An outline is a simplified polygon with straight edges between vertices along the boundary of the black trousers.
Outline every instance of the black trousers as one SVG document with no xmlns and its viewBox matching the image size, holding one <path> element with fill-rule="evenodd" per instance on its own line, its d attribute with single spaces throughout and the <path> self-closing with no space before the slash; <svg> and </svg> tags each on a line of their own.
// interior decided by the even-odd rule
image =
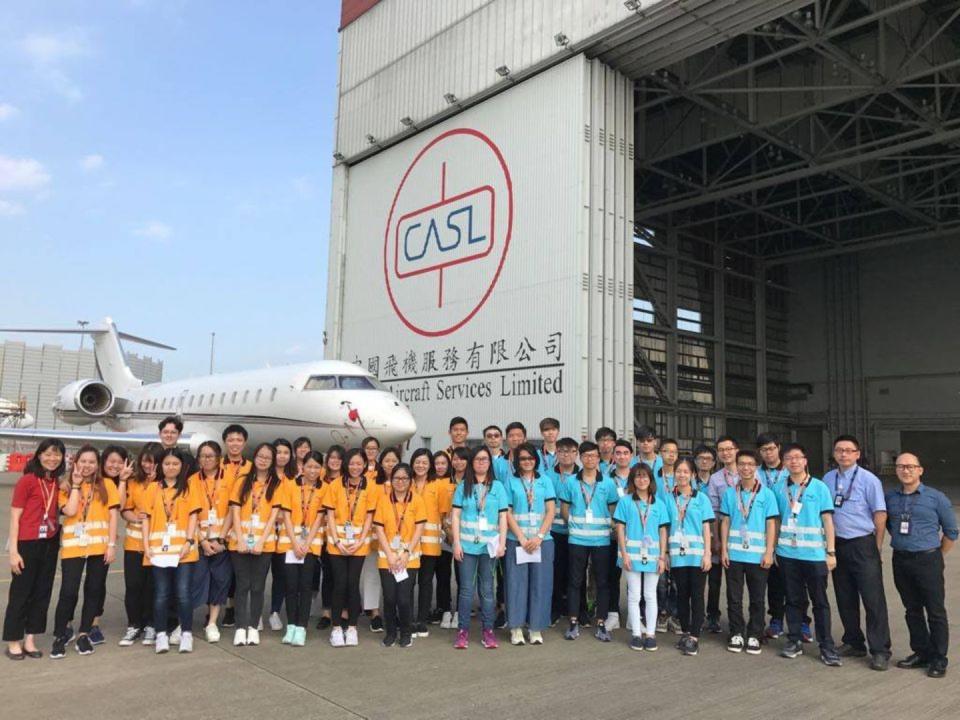
<svg viewBox="0 0 960 720">
<path fill-rule="evenodd" d="M 305 556 L 303 564 L 289 563 L 284 566 L 285 571 L 284 586 L 286 594 L 286 611 L 288 624 L 299 627 L 306 627 L 309 619 L 313 587 L 313 579 L 318 560 L 316 555 L 309 553 Z"/>
<path fill-rule="evenodd" d="M 496 558 L 495 574 L 496 586 L 495 590 L 496 596 L 496 603 L 499 608 L 505 605 L 506 590 L 505 592 L 506 584 L 505 558 Z"/>
<path fill-rule="evenodd" d="M 942 552 L 938 549 L 918 553 L 897 551 L 893 552 L 893 574 L 896 587 L 905 608 L 905 618 L 909 632 L 911 651 L 930 661 L 941 661 L 946 664 L 949 636 L 949 628 L 945 604 L 944 563 Z"/>
<path fill-rule="evenodd" d="M 560 617 L 567 609 L 566 597 L 568 580 L 569 556 L 569 539 L 567 534 L 552 533 L 555 553 L 554 558 L 553 590 L 552 599 L 552 617 Z"/>
<path fill-rule="evenodd" d="M 153 605 L 155 592 L 152 568 L 143 564 L 143 552 L 125 550 L 123 559 L 125 591 L 124 602 L 128 620 L 128 626 L 140 629 L 153 625 Z"/>
<path fill-rule="evenodd" d="M 361 609 L 360 577 L 365 556 L 349 556 L 330 554 L 330 561 L 333 579 L 331 614 L 335 622 L 341 622 L 342 611 L 346 608 L 347 612 L 346 626 L 356 626 Z"/>
<path fill-rule="evenodd" d="M 41 634 L 46 631 L 47 617 L 55 576 L 57 559 L 59 551 L 59 535 L 43 540 L 18 540 L 18 551 L 23 560 L 23 569 L 19 575 L 12 575 L 3 629 L 3 641 L 9 642 L 22 640 L 25 634 Z"/>
<path fill-rule="evenodd" d="M 101 611 L 106 589 L 106 579 L 109 565 L 105 563 L 103 555 L 61 559 L 61 586 L 55 614 L 54 632 L 58 637 L 65 634 L 68 623 L 72 621 L 78 602 L 81 584 L 83 584 L 83 603 L 78 633 L 88 633 L 92 626 L 93 620 Z"/>
<path fill-rule="evenodd" d="M 402 581 L 398 583 L 391 571 L 380 568 L 379 572 L 382 589 L 384 612 L 384 621 L 387 634 L 399 634 L 403 636 L 409 636 L 411 632 L 413 609 L 413 596 L 418 572 L 414 570 L 408 570 L 408 577 Z"/>
<path fill-rule="evenodd" d="M 617 565 L 618 552 L 612 550 L 608 556 L 608 566 L 607 570 L 609 589 L 609 604 L 610 612 L 619 613 L 621 596 L 621 578 L 622 574 L 621 569 Z M 614 547 L 617 541 L 616 538 L 612 538 L 610 547 Z M 605 616 L 599 619 L 605 620 Z"/>
<path fill-rule="evenodd" d="M 433 590 L 433 579 L 441 556 L 433 556 L 421 555 L 420 562 L 420 568 L 417 574 L 417 611 L 416 618 L 418 623 L 427 623 L 432 608 Z"/>
<path fill-rule="evenodd" d="M 676 591 L 677 603 L 677 615 L 679 619 L 682 631 L 698 638 L 702 630 L 705 615 L 704 598 L 707 573 L 703 572 L 699 566 L 692 567 L 676 567 L 671 569 L 671 574 Z"/>
<path fill-rule="evenodd" d="M 325 542 L 320 558 L 318 569 L 315 573 L 315 579 L 322 573 L 322 577 L 319 583 L 319 588 L 321 598 L 322 608 L 329 610 L 332 604 L 333 586 L 333 573 L 330 561 L 330 555 L 327 551 L 326 546 Z M 316 590 L 318 586 L 315 581 L 314 586 Z"/>
<path fill-rule="evenodd" d="M 772 620 L 778 620 L 782 621 L 784 619 L 786 604 L 786 596 L 785 581 L 780 567 L 775 563 L 769 570 L 767 588 L 767 596 L 768 614 Z"/>
<path fill-rule="evenodd" d="M 453 610 L 451 588 L 451 582 L 453 571 L 453 557 L 451 552 L 446 551 L 442 551 L 437 563 L 435 572 L 437 581 L 437 588 L 436 592 L 437 602 L 437 608 L 442 612 L 449 612 Z"/>
<path fill-rule="evenodd" d="M 286 572 L 285 553 L 273 553 L 270 564 L 271 572 L 271 613 L 278 613 L 281 611 L 286 593 L 285 582 Z"/>
<path fill-rule="evenodd" d="M 831 610 L 827 594 L 828 577 L 829 573 L 825 562 L 797 560 L 778 556 L 779 573 L 784 583 L 786 604 L 785 608 L 788 638 L 794 642 L 800 642 L 802 638 L 802 626 L 804 622 L 809 622 L 805 616 L 808 600 L 812 604 L 816 638 L 821 649 L 834 649 L 831 625 Z"/>
<path fill-rule="evenodd" d="M 764 628 L 764 598 L 768 573 L 768 569 L 763 568 L 758 564 L 730 561 L 730 567 L 726 569 L 728 619 L 731 637 L 735 635 L 744 635 L 743 595 L 744 585 L 747 586 L 749 598 L 749 616 L 746 628 L 746 637 L 759 640 L 762 636 Z"/>
<path fill-rule="evenodd" d="M 708 575 L 707 601 L 706 614 L 707 618 L 719 621 L 721 615 L 720 606 L 720 600 L 723 577 L 723 569 L 722 565 L 719 561 L 715 561 L 712 565 L 711 569 Z"/>
<path fill-rule="evenodd" d="M 235 603 L 235 624 L 238 629 L 256 628 L 262 616 L 266 581 L 266 577 L 270 567 L 273 554 L 259 554 L 232 552 L 231 556 L 236 584 Z"/>
<path fill-rule="evenodd" d="M 887 608 L 883 584 L 881 561 L 874 534 L 852 539 L 836 538 L 837 565 L 833 573 L 834 587 L 840 619 L 844 630 L 842 642 L 858 649 L 868 649 L 873 654 L 891 656 L 891 646 Z M 861 628 L 860 605 L 862 601 L 866 616 L 866 638 Z"/>
<path fill-rule="evenodd" d="M 587 564 L 590 563 L 597 594 L 596 615 L 599 621 L 605 621 L 609 610 L 609 583 L 608 572 L 611 549 L 610 545 L 596 546 L 586 546 L 570 543 L 568 547 L 568 567 L 567 610 L 570 618 L 578 618 L 581 610 L 580 603 L 582 593 L 585 587 Z"/>
</svg>

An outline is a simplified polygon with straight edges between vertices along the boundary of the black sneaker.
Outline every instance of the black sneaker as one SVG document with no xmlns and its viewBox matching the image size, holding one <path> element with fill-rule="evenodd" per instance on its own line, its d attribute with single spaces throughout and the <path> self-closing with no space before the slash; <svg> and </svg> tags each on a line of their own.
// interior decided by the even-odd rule
<svg viewBox="0 0 960 720">
<path fill-rule="evenodd" d="M 388 632 L 384 637 L 381 642 L 383 647 L 391 647 L 396 644 L 397 640 L 397 635 L 393 632 Z"/>
<path fill-rule="evenodd" d="M 435 625 L 439 625 L 443 618 L 443 611 L 436 609 L 430 613 L 429 618 L 429 624 Z"/>
<path fill-rule="evenodd" d="M 551 616 L 550 626 L 555 627 L 558 623 L 562 616 L 562 613 L 554 611 Z"/>
<path fill-rule="evenodd" d="M 505 611 L 501 609 L 497 614 L 494 625 L 495 629 L 501 629 L 505 628 L 507 623 L 506 618 Z"/>
<path fill-rule="evenodd" d="M 407 648 L 411 647 L 413 643 L 411 634 L 405 634 L 400 637 L 398 645 L 401 648 Z"/>
<path fill-rule="evenodd" d="M 51 652 L 49 657 L 52 659 L 60 659 L 65 657 L 65 650 L 66 644 L 65 635 L 60 637 L 55 637 L 53 643 Z"/>
<path fill-rule="evenodd" d="M 326 616 L 322 616 L 318 621 L 315 628 L 322 630 L 330 628 L 332 624 L 331 618 Z"/>
<path fill-rule="evenodd" d="M 81 656 L 93 654 L 94 650 L 93 645 L 90 639 L 89 635 L 84 634 L 79 636 L 76 641 L 76 650 Z"/>
<path fill-rule="evenodd" d="M 825 665 L 833 667 L 842 667 L 842 661 L 837 651 L 831 648 L 822 648 L 820 652 L 820 660 Z"/>
<path fill-rule="evenodd" d="M 63 641 L 65 645 L 70 644 L 75 638 L 75 633 L 71 623 L 66 626 L 65 632 L 63 636 Z"/>
<path fill-rule="evenodd" d="M 226 628 L 231 628 L 235 626 L 235 610 L 232 606 L 225 609 L 221 625 Z"/>
<path fill-rule="evenodd" d="M 99 626 L 93 626 L 88 635 L 90 641 L 92 645 L 100 645 L 105 643 L 105 639 L 103 634 Z"/>
<path fill-rule="evenodd" d="M 682 653 L 687 656 L 697 656 L 699 651 L 699 644 L 698 640 L 692 637 L 688 636 L 687 641 L 685 645 L 682 649 Z"/>
<path fill-rule="evenodd" d="M 591 627 L 592 617 L 587 613 L 585 613 L 580 616 L 578 621 L 580 626 L 587 628 Z"/>
<path fill-rule="evenodd" d="M 864 648 L 855 647 L 844 642 L 837 650 L 837 654 L 841 657 L 846 657 L 861 658 L 866 657 L 867 653 L 866 649 Z"/>
<path fill-rule="evenodd" d="M 708 632 L 712 634 L 720 634 L 722 631 L 719 617 L 712 617 L 708 618 L 704 629 Z"/>
<path fill-rule="evenodd" d="M 803 645 L 802 641 L 798 642 L 788 640 L 781 650 L 780 655 L 785 658 L 793 659 L 799 656 L 803 655 Z M 823 652 L 821 652 L 821 658 L 823 658 Z"/>
<path fill-rule="evenodd" d="M 642 637 L 638 636 L 633 636 L 630 641 L 629 645 L 630 649 L 639 651 L 643 651 L 643 641 Z"/>
<path fill-rule="evenodd" d="M 384 631 L 384 627 L 382 617 L 378 615 L 372 618 L 370 622 L 370 630 L 376 633 Z"/>
</svg>

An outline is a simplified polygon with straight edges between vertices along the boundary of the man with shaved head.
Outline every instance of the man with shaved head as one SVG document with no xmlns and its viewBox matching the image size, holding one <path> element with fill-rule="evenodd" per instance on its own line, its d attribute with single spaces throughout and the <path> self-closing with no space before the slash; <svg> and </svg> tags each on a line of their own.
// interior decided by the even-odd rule
<svg viewBox="0 0 960 720">
<path fill-rule="evenodd" d="M 958 537 L 957 519 L 949 501 L 943 493 L 922 483 L 923 468 L 918 457 L 910 452 L 897 456 L 895 468 L 901 487 L 886 493 L 887 525 L 893 550 L 893 572 L 895 584 L 904 606 L 912 654 L 897 663 L 900 668 L 926 668 L 928 677 L 943 678 L 947 668 L 948 622 L 945 606 L 944 557 L 950 550 Z"/>
</svg>

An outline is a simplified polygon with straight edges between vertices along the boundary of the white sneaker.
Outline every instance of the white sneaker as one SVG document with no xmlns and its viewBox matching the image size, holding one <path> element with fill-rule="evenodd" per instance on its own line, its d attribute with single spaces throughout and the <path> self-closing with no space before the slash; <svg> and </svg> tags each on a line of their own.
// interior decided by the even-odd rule
<svg viewBox="0 0 960 720">
<path fill-rule="evenodd" d="M 205 637 L 206 641 L 210 643 L 215 643 L 219 642 L 221 635 L 218 626 L 215 624 L 209 624 L 204 628 Z"/>
<path fill-rule="evenodd" d="M 253 628 L 247 627 L 247 645 L 252 645 L 256 646 L 260 644 L 259 630 Z"/>
<path fill-rule="evenodd" d="M 728 651 L 736 653 L 740 653 L 743 649 L 744 645 L 744 641 L 742 635 L 737 634 L 737 635 L 732 636 L 728 642 L 727 647 Z"/>
<path fill-rule="evenodd" d="M 620 628 L 620 624 L 619 617 L 618 613 L 610 612 L 607 616 L 605 626 L 608 631 L 612 631 Z"/>
<path fill-rule="evenodd" d="M 761 647 L 760 643 L 758 639 L 753 637 L 749 637 L 746 644 L 746 652 L 749 654 L 757 655 L 761 654 Z"/>
<path fill-rule="evenodd" d="M 155 628 L 148 626 L 144 628 L 143 637 L 141 641 L 141 645 L 153 645 L 155 642 L 157 634 Z"/>
<path fill-rule="evenodd" d="M 181 640 L 181 629 L 178 625 L 172 632 L 169 636 L 169 643 L 172 645 L 178 645 Z"/>
<path fill-rule="evenodd" d="M 263 620 L 261 616 L 258 621 L 257 630 L 258 631 L 262 631 L 263 629 Z"/>
<path fill-rule="evenodd" d="M 275 631 L 279 631 L 283 629 L 284 625 L 279 613 L 274 612 L 270 614 L 268 621 L 271 630 Z M 262 619 L 261 622 L 262 625 Z"/>
<path fill-rule="evenodd" d="M 526 642 L 524 636 L 522 628 L 513 628 L 511 631 L 511 636 L 510 641 L 512 645 L 519 646 L 525 645 Z"/>
<path fill-rule="evenodd" d="M 451 624 L 452 622 L 453 614 L 448 611 L 443 613 L 441 622 L 440 627 L 444 629 L 449 629 L 456 626 Z"/>
<path fill-rule="evenodd" d="M 345 646 L 349 646 L 354 647 L 358 645 L 358 635 L 356 627 L 348 627 L 345 634 L 345 638 L 344 642 Z"/>
<path fill-rule="evenodd" d="M 122 647 L 127 647 L 132 646 L 140 635 L 140 629 L 133 627 L 127 627 L 123 637 L 119 640 L 118 645 Z"/>
<path fill-rule="evenodd" d="M 241 628 L 237 628 L 234 633 L 233 646 L 245 646 L 247 643 L 247 634 L 245 629 Z"/>
<path fill-rule="evenodd" d="M 459 613 L 456 611 L 454 611 L 450 622 L 450 629 L 458 629 L 459 625 Z"/>
<path fill-rule="evenodd" d="M 532 645 L 542 645 L 544 642 L 542 634 L 540 631 L 532 631 L 529 633 L 530 643 Z"/>
<path fill-rule="evenodd" d="M 166 633 L 160 632 L 162 633 L 157 633 L 155 641 L 155 652 L 158 654 L 168 653 L 169 649 L 169 639 Z"/>
<path fill-rule="evenodd" d="M 345 642 L 343 629 L 339 626 L 335 626 L 331 631 L 329 643 L 330 642 L 331 647 L 338 648 L 344 647 Z"/>
<path fill-rule="evenodd" d="M 191 653 L 193 650 L 193 639 L 192 632 L 183 632 L 181 635 L 179 650 L 180 653 Z"/>
</svg>

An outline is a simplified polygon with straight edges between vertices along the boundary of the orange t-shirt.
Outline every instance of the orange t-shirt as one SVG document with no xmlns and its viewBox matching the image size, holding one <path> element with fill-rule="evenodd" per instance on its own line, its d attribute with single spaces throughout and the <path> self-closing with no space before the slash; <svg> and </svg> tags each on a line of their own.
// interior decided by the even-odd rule
<svg viewBox="0 0 960 720">
<path fill-rule="evenodd" d="M 380 493 L 377 486 L 368 484 L 364 478 L 357 489 L 347 490 L 343 482 L 333 482 L 328 485 L 324 497 L 324 509 L 334 511 L 337 536 L 344 541 L 348 538 L 347 523 L 349 521 L 353 531 L 353 537 L 358 538 L 362 531 L 367 515 L 375 512 Z M 327 553 L 334 555 L 342 555 L 336 545 L 330 528 L 328 527 Z M 369 532 L 364 542 L 354 555 L 365 556 L 369 552 L 371 540 Z"/>
<path fill-rule="evenodd" d="M 275 552 L 277 536 L 274 522 L 267 529 L 267 522 L 273 509 L 281 507 L 282 484 L 276 487 L 271 498 L 267 498 L 265 483 L 256 479 L 244 503 L 240 499 L 244 480 L 239 478 L 231 490 L 230 505 L 239 507 L 240 521 L 239 533 L 245 543 L 252 534 L 255 540 L 265 536 L 262 553 L 266 554 Z M 234 552 L 237 548 L 237 532 L 232 532 L 229 541 L 229 549 Z"/>
<path fill-rule="evenodd" d="M 188 531 L 191 515 L 200 513 L 203 507 L 203 492 L 199 480 L 192 476 L 185 491 L 177 496 L 176 487 L 168 487 L 161 481 L 152 484 L 145 500 L 145 511 L 150 519 L 150 529 L 149 544 L 153 555 L 164 555 L 179 556 L 188 538 Z M 196 541 L 187 554 L 179 560 L 180 564 L 195 562 L 200 558 Z"/>
<path fill-rule="evenodd" d="M 201 508 L 197 528 L 197 541 L 220 537 L 224 522 L 230 509 L 229 502 L 233 484 L 230 480 L 222 466 L 214 478 L 205 478 L 200 471 L 190 477 L 190 484 L 196 484 L 201 494 Z"/>
<path fill-rule="evenodd" d="M 314 487 L 304 486 L 297 480 L 286 480 L 281 487 L 282 497 L 281 501 L 282 511 L 290 513 L 290 518 L 295 536 L 305 538 L 317 516 L 323 512 L 323 500 L 325 489 L 321 481 Z M 285 523 L 281 522 L 277 524 L 280 528 L 277 545 L 277 552 L 286 552 L 292 549 L 291 539 L 287 535 Z M 319 555 L 322 551 L 323 541 L 323 530 L 319 529 L 310 547 L 310 552 L 315 555 Z"/>
<path fill-rule="evenodd" d="M 80 499 L 77 513 L 72 517 L 64 517 L 61 524 L 62 528 L 61 557 L 65 559 L 105 555 L 109 539 L 109 523 L 111 510 L 119 510 L 120 504 L 119 492 L 114 482 L 106 478 L 101 478 L 108 494 L 106 503 L 102 502 L 92 483 L 84 483 L 79 491 Z M 70 491 L 61 490 L 58 497 L 59 507 L 63 508 L 69 500 Z"/>
<path fill-rule="evenodd" d="M 155 481 L 148 481 L 140 482 L 131 479 L 127 484 L 126 501 L 123 508 L 123 512 L 146 512 L 144 501 L 148 491 Z M 124 543 L 124 550 L 139 552 L 143 552 L 142 529 L 140 520 L 134 521 L 126 520 Z"/>
<path fill-rule="evenodd" d="M 441 516 L 450 512 L 450 503 L 445 486 L 447 484 L 443 479 L 425 482 L 422 490 L 418 490 L 415 483 L 411 483 L 412 491 L 423 499 L 427 517 L 421 540 L 422 554 L 426 556 L 441 556 L 440 533 Z"/>
<path fill-rule="evenodd" d="M 399 541 L 405 544 L 409 547 L 417 524 L 427 524 L 427 511 L 422 497 L 408 491 L 409 502 L 394 502 L 393 492 L 383 492 L 380 497 L 374 519 L 374 524 L 382 527 L 389 543 L 395 552 L 399 550 L 394 539 L 399 536 Z M 421 544 L 419 543 L 414 547 L 410 547 L 410 553 L 406 568 L 411 569 L 420 568 Z M 384 550 L 378 549 L 378 569 L 388 569 L 387 556 Z"/>
</svg>

